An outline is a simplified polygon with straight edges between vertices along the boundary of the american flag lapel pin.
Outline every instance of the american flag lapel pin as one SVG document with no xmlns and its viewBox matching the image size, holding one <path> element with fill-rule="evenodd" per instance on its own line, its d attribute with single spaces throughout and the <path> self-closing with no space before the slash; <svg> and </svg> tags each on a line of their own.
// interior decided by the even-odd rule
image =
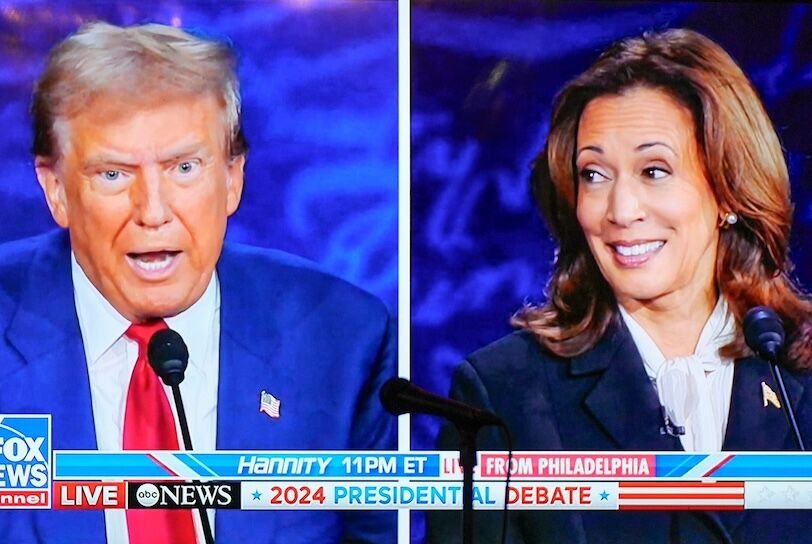
<svg viewBox="0 0 812 544">
<path fill-rule="evenodd" d="M 260 396 L 260 412 L 264 412 L 273 419 L 280 419 L 280 413 L 281 401 L 269 393 L 262 389 Z"/>
</svg>

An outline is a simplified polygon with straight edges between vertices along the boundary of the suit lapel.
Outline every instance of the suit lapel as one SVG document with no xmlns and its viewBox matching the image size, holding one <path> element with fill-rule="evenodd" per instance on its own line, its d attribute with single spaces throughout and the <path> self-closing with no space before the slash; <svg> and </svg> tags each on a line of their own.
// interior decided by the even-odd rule
<svg viewBox="0 0 812 544">
<path fill-rule="evenodd" d="M 767 361 L 754 357 L 736 361 L 728 422 L 723 449 L 731 451 L 764 450 L 768 451 L 797 449 L 782 410 L 769 403 L 764 407 L 762 382 L 778 394 L 778 389 Z M 797 413 L 802 404 L 804 393 L 804 386 L 788 372 L 783 371 L 782 376 L 791 402 Z"/>
<path fill-rule="evenodd" d="M 35 403 L 53 413 L 54 449 L 97 449 L 87 366 L 75 306 L 70 267 L 70 250 L 66 232 L 45 236 L 45 242 L 35 255 L 28 274 L 28 280 L 21 293 L 20 302 L 7 331 L 8 340 L 21 354 L 22 362 L 18 369 L 4 366 L 10 379 L 17 370 L 28 383 L 29 388 L 16 393 L 22 398 L 31 397 L 29 403 Z"/>
<path fill-rule="evenodd" d="M 218 390 L 217 449 L 279 449 L 272 426 L 274 422 L 268 415 L 260 411 L 260 394 L 262 390 L 278 394 L 273 388 L 273 374 L 270 363 L 251 350 L 247 349 L 228 332 L 221 330 L 220 361 L 220 370 Z"/>
<path fill-rule="evenodd" d="M 585 375 L 599 372 L 595 385 L 584 401 L 585 407 L 614 441 L 618 449 L 633 451 L 684 451 L 679 438 L 659 432 L 663 424 L 659 399 L 655 389 L 647 375 L 640 355 L 628 330 L 620 319 L 616 317 L 602 340 L 590 351 L 572 360 L 571 371 L 573 376 Z M 725 542 L 732 542 L 732 532 L 741 520 L 743 512 L 727 512 L 697 511 L 692 514 L 699 516 Z"/>
<path fill-rule="evenodd" d="M 769 363 L 755 356 L 735 361 L 735 366 L 730 408 L 723 450 L 730 451 L 760 451 L 793 450 L 797 449 L 786 419 L 782 410 L 769 403 L 764 407 L 762 383 L 766 384 L 777 394 L 778 390 Z M 789 373 L 784 371 L 782 375 L 789 397 L 796 412 L 798 412 L 803 401 L 804 391 L 803 385 Z M 747 516 L 747 511 L 726 511 L 714 513 L 732 535 Z"/>
<path fill-rule="evenodd" d="M 577 376 L 599 373 L 595 379 L 595 384 L 583 402 L 587 410 L 612 439 L 618 449 L 633 450 L 678 451 L 682 449 L 679 439 L 659 432 L 663 424 L 657 394 L 646 373 L 638 351 L 630 335 L 624 325 L 616 318 L 603 338 L 594 349 L 572 360 L 571 375 Z"/>
<path fill-rule="evenodd" d="M 28 413 L 52 413 L 53 449 L 86 449 L 93 450 L 97 448 L 88 373 L 78 320 L 76 316 L 70 265 L 70 250 L 67 232 L 62 231 L 40 238 L 41 244 L 34 256 L 20 295 L 20 302 L 6 332 L 7 338 L 20 354 L 22 359 L 3 361 L 1 379 L 4 383 L 3 394 L 7 402 Z M 58 512 L 38 511 L 32 513 L 38 534 L 44 541 L 57 540 L 64 534 L 82 534 L 90 541 L 103 541 L 105 537 L 103 512 L 73 512 L 67 516 Z M 59 516 L 56 524 L 54 516 Z"/>
<path fill-rule="evenodd" d="M 220 325 L 220 356 L 216 442 L 218 450 L 267 450 L 280 449 L 280 444 L 285 442 L 278 423 L 285 419 L 273 420 L 259 409 L 261 390 L 267 390 L 270 394 L 280 395 L 274 384 L 285 370 L 273 363 L 281 342 L 280 329 L 274 312 L 259 313 L 256 308 L 274 307 L 273 295 L 259 304 L 250 298 L 257 296 L 258 290 L 251 288 L 258 281 L 251 276 L 255 271 L 237 262 L 230 247 L 226 245 L 218 265 L 218 276 L 221 294 Z M 216 514 L 216 541 L 250 541 L 258 535 L 274 534 L 277 516 L 251 515 L 250 523 L 241 512 L 228 512 L 220 510 Z"/>
<path fill-rule="evenodd" d="M 281 345 L 280 328 L 276 321 L 279 312 L 264 311 L 264 307 L 274 307 L 273 295 L 259 305 L 251 298 L 257 296 L 258 290 L 253 288 L 257 280 L 252 278 L 253 270 L 237 262 L 230 247 L 226 246 L 218 266 L 221 295 L 220 324 L 220 365 L 218 393 L 217 449 L 277 449 L 273 432 L 265 432 L 273 422 L 267 415 L 259 411 L 260 393 L 264 389 L 273 394 L 278 394 L 273 382 L 283 371 L 273 360 Z"/>
</svg>

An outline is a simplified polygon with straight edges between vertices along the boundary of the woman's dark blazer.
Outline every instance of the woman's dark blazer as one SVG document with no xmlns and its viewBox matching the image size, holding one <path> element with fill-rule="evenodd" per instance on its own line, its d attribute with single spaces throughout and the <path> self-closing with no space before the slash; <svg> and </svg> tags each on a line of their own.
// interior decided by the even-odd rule
<svg viewBox="0 0 812 544">
<path fill-rule="evenodd" d="M 499 413 L 511 428 L 515 450 L 583 450 L 678 451 L 682 449 L 678 438 L 660 433 L 662 421 L 659 401 L 634 343 L 622 320 L 616 317 L 600 342 L 585 354 L 572 358 L 561 358 L 544 351 L 528 331 L 516 332 L 474 353 L 459 365 L 454 375 L 451 397 Z M 520 511 L 510 513 L 509 541 L 515 544 L 608 542 L 649 544 L 679 542 L 793 543 L 812 542 L 812 510 L 756 510 L 715 512 Z M 736 360 L 729 416 L 723 450 L 796 450 L 783 411 L 763 402 L 762 381 L 777 391 L 768 363 L 755 357 Z M 812 410 L 808 397 L 812 388 L 812 374 L 784 372 L 784 380 L 804 438 L 812 445 Z M 428 514 L 428 543 L 445 544 L 460 542 L 460 512 L 435 512 Z M 476 512 L 476 543 L 498 543 L 501 529 L 501 512 Z M 481 430 L 477 444 L 480 450 L 505 450 L 505 444 L 497 430 Z M 437 449 L 444 450 L 458 449 L 458 438 L 453 426 L 442 429 Z"/>
</svg>

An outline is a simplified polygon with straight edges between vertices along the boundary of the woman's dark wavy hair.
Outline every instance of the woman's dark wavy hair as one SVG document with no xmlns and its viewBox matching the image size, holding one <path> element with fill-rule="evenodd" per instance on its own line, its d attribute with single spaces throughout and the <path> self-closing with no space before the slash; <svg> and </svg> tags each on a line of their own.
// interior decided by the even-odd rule
<svg viewBox="0 0 812 544">
<path fill-rule="evenodd" d="M 533 164 L 531 179 L 532 191 L 551 232 L 559 244 L 545 305 L 523 307 L 512 319 L 512 325 L 531 331 L 546 349 L 565 358 L 579 355 L 596 345 L 617 313 L 615 297 L 593 259 L 576 216 L 577 176 L 574 162 L 578 123 L 585 106 L 598 96 L 621 94 L 633 88 L 645 87 L 665 91 L 692 112 L 703 167 L 720 209 L 738 214 L 739 222 L 721 230 L 716 265 L 716 280 L 720 293 L 725 297 L 738 325 L 735 339 L 722 350 L 722 355 L 735 358 L 750 354 L 740 329 L 743 317 L 752 306 L 765 305 L 774 308 L 786 325 L 788 364 L 795 368 L 812 368 L 812 304 L 792 280 L 788 249 L 792 210 L 787 168 L 778 137 L 755 90 L 741 69 L 721 47 L 696 31 L 673 29 L 620 41 L 606 50 L 590 68 L 566 85 L 554 101 L 550 132 L 545 146 Z"/>
</svg>

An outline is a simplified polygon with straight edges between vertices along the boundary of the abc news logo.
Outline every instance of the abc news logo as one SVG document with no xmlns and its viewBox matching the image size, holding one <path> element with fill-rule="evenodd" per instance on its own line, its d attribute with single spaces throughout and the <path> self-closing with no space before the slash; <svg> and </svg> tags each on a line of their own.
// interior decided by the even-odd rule
<svg viewBox="0 0 812 544">
<path fill-rule="evenodd" d="M 130 482 L 127 487 L 128 497 L 128 508 L 134 509 L 141 508 L 183 509 L 192 508 L 240 509 L 241 505 L 240 482 L 232 482 L 176 483 L 168 482 L 139 483 Z"/>
</svg>

